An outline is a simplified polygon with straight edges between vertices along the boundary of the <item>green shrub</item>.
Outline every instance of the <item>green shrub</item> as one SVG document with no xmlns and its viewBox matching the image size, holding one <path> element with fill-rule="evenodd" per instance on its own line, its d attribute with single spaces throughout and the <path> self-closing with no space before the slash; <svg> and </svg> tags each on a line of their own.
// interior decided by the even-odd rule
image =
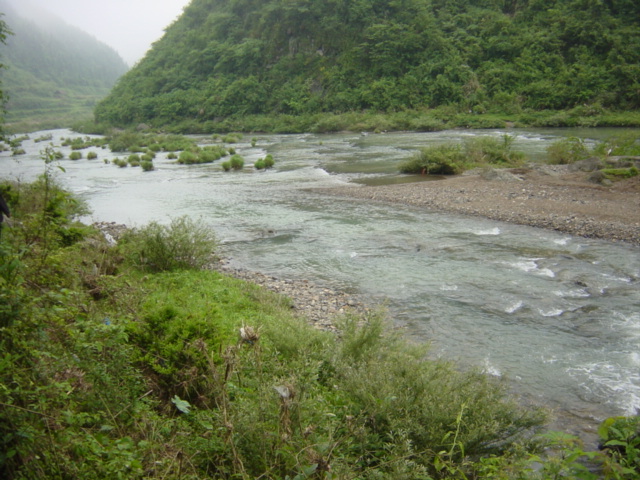
<svg viewBox="0 0 640 480">
<path fill-rule="evenodd" d="M 265 169 L 265 164 L 264 159 L 260 158 L 254 164 L 254 168 L 258 169 L 259 170 Z"/>
<path fill-rule="evenodd" d="M 174 160 L 172 159 L 177 159 L 178 157 L 174 152 L 170 152 L 167 156 L 167 159 Z"/>
<path fill-rule="evenodd" d="M 569 137 L 554 142 L 548 146 L 546 150 L 548 157 L 548 163 L 553 164 L 570 164 L 585 159 L 589 156 L 589 149 L 583 139 L 575 137 Z"/>
<path fill-rule="evenodd" d="M 272 155 L 268 153 L 264 159 L 264 167 L 268 169 L 273 167 L 275 163 L 275 161 Z"/>
<path fill-rule="evenodd" d="M 594 149 L 594 154 L 601 156 L 640 156 L 640 137 L 634 133 L 630 133 L 625 135 L 615 136 L 597 144 Z"/>
<path fill-rule="evenodd" d="M 140 162 L 152 162 L 154 158 L 154 156 L 147 153 L 144 154 L 140 156 Z"/>
<path fill-rule="evenodd" d="M 129 151 L 132 146 L 141 145 L 147 143 L 143 140 L 144 135 L 138 132 L 128 131 L 124 131 L 115 134 L 108 138 L 108 142 L 112 152 L 124 152 Z"/>
<path fill-rule="evenodd" d="M 400 172 L 405 173 L 414 173 L 448 175 L 459 174 L 468 169 L 484 165 L 511 166 L 520 165 L 525 158 L 522 152 L 512 151 L 511 147 L 515 138 L 509 135 L 504 135 L 499 139 L 492 137 L 478 137 L 467 141 L 463 144 L 444 144 L 423 148 L 410 159 L 400 165 Z"/>
<path fill-rule="evenodd" d="M 637 478 L 640 474 L 640 415 L 630 417 L 614 417 L 606 419 L 600 426 L 598 431 L 602 444 L 602 448 L 608 457 L 607 468 L 619 476 L 612 478 L 627 479 Z"/>
<path fill-rule="evenodd" d="M 97 159 L 98 157 L 97 153 L 93 151 L 89 151 L 87 155 L 87 159 L 90 160 Z"/>
<path fill-rule="evenodd" d="M 446 144 L 423 148 L 419 151 L 410 159 L 400 165 L 400 171 L 403 173 L 415 173 L 445 175 L 452 175 L 462 173 L 465 157 L 461 144 Z"/>
<path fill-rule="evenodd" d="M 51 134 L 47 134 L 43 135 L 34 139 L 34 142 L 37 143 L 44 141 L 50 141 L 53 139 L 53 135 Z"/>
<path fill-rule="evenodd" d="M 153 171 L 155 168 L 153 162 L 148 160 L 143 160 L 140 164 L 141 167 L 143 171 Z"/>
<path fill-rule="evenodd" d="M 123 240 L 128 258 L 138 267 L 146 271 L 156 272 L 194 268 L 200 268 L 211 262 L 216 246 L 215 236 L 209 227 L 200 221 L 195 221 L 186 216 L 172 220 L 168 226 L 153 222 L 143 228 L 134 230 L 128 233 Z"/>
<path fill-rule="evenodd" d="M 140 166 L 141 159 L 139 155 L 137 154 L 133 154 L 128 157 L 127 161 L 132 167 L 136 167 Z"/>
<path fill-rule="evenodd" d="M 524 159 L 524 154 L 521 152 L 513 151 L 512 147 L 515 137 L 505 134 L 499 139 L 494 137 L 482 136 L 473 138 L 465 142 L 464 147 L 467 158 L 466 162 L 472 166 L 493 165 L 511 167 L 521 165 Z"/>
<path fill-rule="evenodd" d="M 128 166 L 129 164 L 127 161 L 127 160 L 116 157 L 117 158 L 113 159 L 112 163 L 121 168 L 124 168 Z"/>
<path fill-rule="evenodd" d="M 225 161 L 221 163 L 221 167 L 222 167 L 224 171 L 230 171 L 232 167 L 230 161 Z"/>
<path fill-rule="evenodd" d="M 240 133 L 235 133 L 231 134 L 228 134 L 222 137 L 222 142 L 225 143 L 238 143 L 243 137 L 244 136 Z"/>
<path fill-rule="evenodd" d="M 82 153 L 78 151 L 72 151 L 68 158 L 71 160 L 78 160 L 82 158 Z"/>
<path fill-rule="evenodd" d="M 241 170 L 244 166 L 244 159 L 240 155 L 236 154 L 231 157 L 230 161 L 230 165 L 232 169 L 237 170 Z"/>
<path fill-rule="evenodd" d="M 211 163 L 221 158 L 227 154 L 226 148 L 217 145 L 213 146 L 209 145 L 199 150 L 198 155 L 198 163 Z"/>
<path fill-rule="evenodd" d="M 187 150 L 181 152 L 177 162 L 180 164 L 185 164 L 187 165 L 194 164 L 198 163 L 198 158 L 197 154 L 191 151 Z"/>
</svg>

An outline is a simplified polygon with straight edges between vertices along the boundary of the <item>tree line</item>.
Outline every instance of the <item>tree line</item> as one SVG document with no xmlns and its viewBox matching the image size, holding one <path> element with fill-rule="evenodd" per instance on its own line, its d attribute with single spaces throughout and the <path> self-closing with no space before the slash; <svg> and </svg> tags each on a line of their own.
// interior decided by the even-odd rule
<svg viewBox="0 0 640 480">
<path fill-rule="evenodd" d="M 583 105 L 593 109 L 633 110 L 640 108 L 640 5 L 632 0 L 481 0 L 329 0 L 321 2 L 306 0 L 194 0 L 143 60 L 120 80 L 110 95 L 95 110 L 97 121 L 115 124 L 151 123 L 170 124 L 189 118 L 203 121 L 239 115 L 266 114 L 301 115 L 322 112 L 376 111 L 387 112 L 453 105 L 461 111 L 474 113 L 561 110 Z"/>
</svg>

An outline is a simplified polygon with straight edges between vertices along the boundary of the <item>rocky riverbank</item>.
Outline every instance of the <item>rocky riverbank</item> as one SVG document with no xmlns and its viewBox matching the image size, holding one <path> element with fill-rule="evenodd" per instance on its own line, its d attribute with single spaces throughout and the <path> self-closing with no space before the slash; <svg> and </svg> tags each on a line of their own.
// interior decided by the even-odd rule
<svg viewBox="0 0 640 480">
<path fill-rule="evenodd" d="M 363 315 L 370 313 L 375 306 L 369 304 L 359 295 L 338 291 L 304 280 L 283 279 L 257 272 L 232 267 L 227 261 L 223 260 L 213 268 L 221 272 L 236 278 L 254 283 L 278 294 L 285 296 L 291 300 L 291 308 L 315 327 L 324 330 L 336 330 L 335 321 L 337 317 L 350 314 Z"/>
<path fill-rule="evenodd" d="M 592 174 L 567 166 L 532 165 L 524 168 L 501 170 L 480 170 L 440 180 L 378 186 L 352 186 L 328 189 L 316 189 L 317 193 L 375 201 L 405 204 L 441 212 L 485 217 L 494 220 L 554 230 L 572 235 L 640 245 L 640 176 L 606 185 L 595 183 Z"/>
</svg>

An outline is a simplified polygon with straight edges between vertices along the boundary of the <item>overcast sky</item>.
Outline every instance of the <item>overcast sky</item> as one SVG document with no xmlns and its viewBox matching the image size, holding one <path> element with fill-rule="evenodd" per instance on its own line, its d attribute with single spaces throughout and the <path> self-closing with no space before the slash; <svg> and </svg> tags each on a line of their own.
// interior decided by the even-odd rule
<svg viewBox="0 0 640 480">
<path fill-rule="evenodd" d="M 181 15 L 183 9 L 192 0 L 8 0 L 12 4 L 18 6 L 27 2 L 55 14 L 70 24 L 80 28 L 115 49 L 126 62 L 131 66 L 143 57 L 152 44 L 162 36 L 165 28 Z"/>
</svg>

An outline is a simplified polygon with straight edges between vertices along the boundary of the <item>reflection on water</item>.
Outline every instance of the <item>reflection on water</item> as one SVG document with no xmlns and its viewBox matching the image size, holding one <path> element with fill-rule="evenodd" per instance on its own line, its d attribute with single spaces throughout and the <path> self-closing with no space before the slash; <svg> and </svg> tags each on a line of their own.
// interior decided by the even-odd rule
<svg viewBox="0 0 640 480">
<path fill-rule="evenodd" d="M 256 135 L 257 146 L 244 143 L 234 145 L 248 166 L 243 172 L 223 172 L 219 165 L 178 166 L 160 153 L 153 172 L 104 164 L 116 155 L 99 149 L 99 160 L 61 161 L 67 173 L 58 175 L 61 182 L 87 200 L 94 212 L 90 219 L 112 221 L 134 225 L 186 214 L 202 218 L 216 230 L 225 254 L 237 265 L 282 277 L 306 279 L 363 294 L 380 301 L 387 300 L 395 322 L 412 338 L 432 342 L 432 354 L 485 370 L 489 374 L 508 377 L 516 390 L 532 401 L 545 403 L 561 411 L 574 425 L 591 424 L 610 415 L 633 414 L 640 406 L 640 320 L 637 309 L 640 304 L 640 256 L 636 248 L 481 219 L 440 214 L 408 207 L 326 197 L 312 192 L 311 188 L 361 183 L 372 184 L 424 180 L 423 176 L 398 176 L 397 165 L 419 147 L 479 135 L 504 135 L 503 131 L 451 131 L 428 133 L 399 133 L 380 135 Z M 2 176 L 29 180 L 43 171 L 38 152 L 44 147 L 25 141 L 27 154 L 17 162 L 6 153 L 0 154 Z M 516 147 L 539 159 L 556 136 L 580 134 L 573 130 L 521 131 L 517 131 Z M 276 168 L 262 173 L 249 167 L 268 152 L 276 159 Z M 62 136 L 71 136 L 69 131 L 55 131 L 54 144 Z"/>
</svg>

